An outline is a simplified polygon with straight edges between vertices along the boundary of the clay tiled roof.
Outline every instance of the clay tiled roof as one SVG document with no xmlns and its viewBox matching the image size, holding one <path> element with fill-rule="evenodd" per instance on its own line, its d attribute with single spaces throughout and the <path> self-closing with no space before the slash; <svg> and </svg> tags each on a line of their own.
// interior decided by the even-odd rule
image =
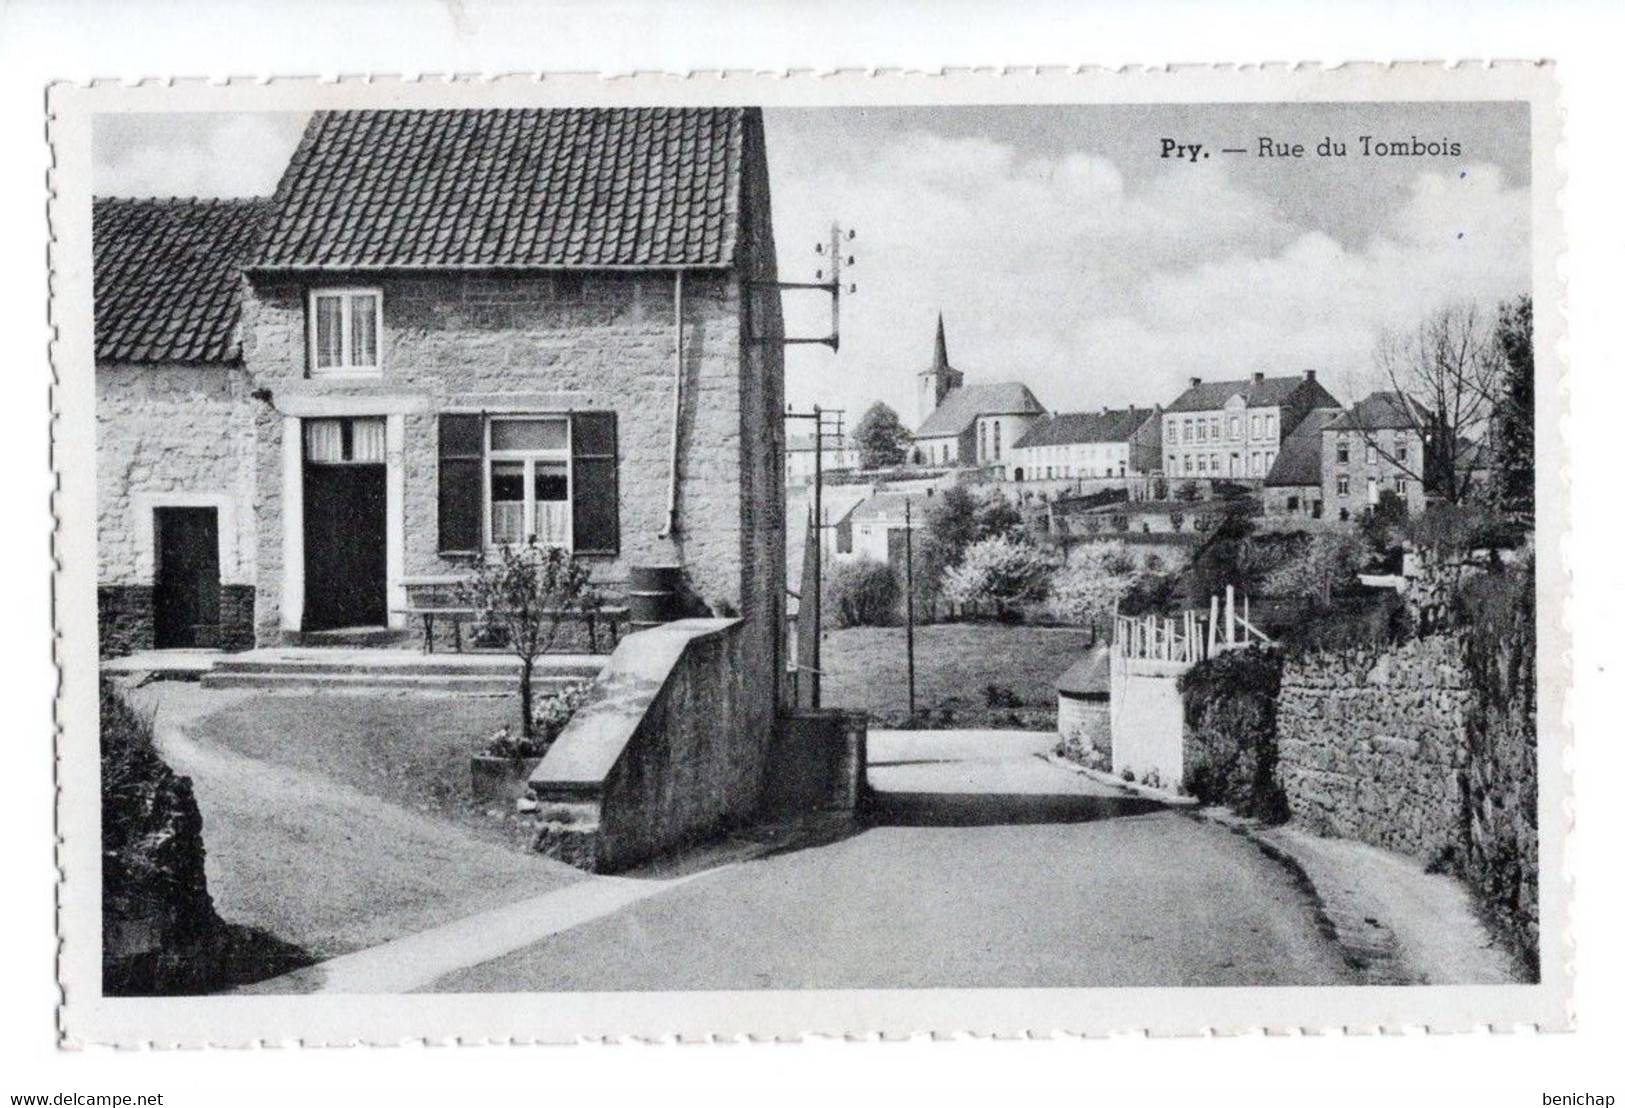
<svg viewBox="0 0 1625 1108">
<path fill-rule="evenodd" d="M 1265 479 L 1265 486 L 1280 487 L 1319 486 L 1322 481 L 1322 430 L 1341 416 L 1340 409 L 1321 408 L 1310 411 L 1281 444 L 1275 461 Z"/>
<path fill-rule="evenodd" d="M 733 263 L 737 243 L 747 108 L 637 108 L 615 109 L 372 111 L 316 113 L 279 185 L 267 235 L 253 269 L 724 267 Z"/>
<path fill-rule="evenodd" d="M 1400 429 L 1423 429 L 1430 421 L 1428 413 L 1412 399 L 1396 391 L 1382 391 L 1373 393 L 1354 405 L 1329 425 L 1332 430 L 1366 431 Z"/>
<path fill-rule="evenodd" d="M 1281 406 L 1292 399 L 1300 389 L 1313 390 L 1312 407 L 1337 406 L 1337 401 L 1318 382 L 1302 376 L 1268 378 L 1196 383 L 1187 389 L 1165 410 L 1171 413 L 1221 410 L 1235 396 L 1241 396 L 1248 408 Z"/>
<path fill-rule="evenodd" d="M 1154 408 L 1141 409 L 1132 407 L 1127 409 L 1074 413 L 1058 413 L 1034 424 L 1016 445 L 1020 448 L 1093 443 L 1126 443 L 1147 421 L 1158 414 Z"/>
<path fill-rule="evenodd" d="M 95 345 L 97 361 L 136 363 L 233 363 L 239 358 L 240 266 L 254 251 L 259 223 L 268 206 L 265 200 L 122 199 L 102 198 L 93 202 Z"/>
<path fill-rule="evenodd" d="M 1046 411 L 1029 389 L 1019 381 L 969 386 L 951 391 L 914 434 L 916 438 L 957 436 L 973 425 L 979 415 L 1001 415 L 1042 414 Z"/>
</svg>

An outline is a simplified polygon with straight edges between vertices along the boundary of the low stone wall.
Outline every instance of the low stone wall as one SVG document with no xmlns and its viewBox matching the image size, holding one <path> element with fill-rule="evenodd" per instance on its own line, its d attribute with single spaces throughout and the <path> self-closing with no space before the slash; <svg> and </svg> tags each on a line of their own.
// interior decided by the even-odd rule
<svg viewBox="0 0 1625 1108">
<path fill-rule="evenodd" d="M 763 801 L 763 813 L 777 818 L 793 818 L 817 811 L 855 813 L 863 801 L 866 783 L 867 714 L 860 711 L 800 709 L 784 713 L 778 720 Z"/>
<path fill-rule="evenodd" d="M 1440 861 L 1459 848 L 1463 813 L 1460 779 L 1466 758 L 1466 726 L 1473 699 L 1465 678 L 1459 641 L 1452 635 L 1434 635 L 1382 652 L 1372 649 L 1309 652 L 1286 660 L 1277 707 L 1280 783 L 1285 789 L 1293 818 L 1322 833 L 1357 839 L 1429 862 Z"/>
<path fill-rule="evenodd" d="M 686 619 L 625 637 L 615 651 L 587 701 L 558 738 L 530 779 L 529 789 L 538 806 L 537 849 L 592 872 L 615 872 L 715 833 L 754 814 L 760 804 L 772 740 L 772 690 L 756 688 L 751 676 L 758 668 L 747 662 L 747 621 L 735 619 Z M 766 724 L 759 699 L 767 701 Z"/>
<path fill-rule="evenodd" d="M 1070 759 L 1095 768 L 1105 769 L 1110 763 L 1112 743 L 1110 703 L 1106 700 L 1090 699 L 1062 692 L 1057 699 L 1057 729 L 1060 735 L 1064 755 Z"/>
<path fill-rule="evenodd" d="M 155 648 L 155 609 L 154 588 L 149 585 L 101 585 L 98 589 L 100 656 L 107 658 Z M 239 584 L 224 584 L 220 586 L 218 648 L 228 651 L 248 650 L 254 646 L 255 586 Z"/>
</svg>

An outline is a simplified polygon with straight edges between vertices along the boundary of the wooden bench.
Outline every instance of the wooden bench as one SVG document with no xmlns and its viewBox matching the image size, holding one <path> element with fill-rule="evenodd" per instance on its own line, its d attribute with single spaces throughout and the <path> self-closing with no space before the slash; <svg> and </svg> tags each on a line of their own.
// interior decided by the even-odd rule
<svg viewBox="0 0 1625 1108">
<path fill-rule="evenodd" d="M 421 602 L 411 599 L 412 588 L 445 588 L 458 586 L 462 579 L 453 577 L 412 578 L 407 581 L 408 605 L 393 610 L 407 617 L 421 619 L 423 623 L 425 653 L 434 653 L 434 627 L 437 619 L 451 623 L 454 636 L 454 651 L 463 653 L 462 624 L 478 619 L 480 611 L 470 606 L 426 600 Z M 556 620 L 586 624 L 591 652 L 598 653 L 598 631 L 601 624 L 608 632 L 611 646 L 618 644 L 622 626 L 628 618 L 628 608 L 619 606 L 605 606 L 589 610 L 568 609 L 550 610 L 545 614 Z"/>
<path fill-rule="evenodd" d="M 434 653 L 434 627 L 437 620 L 449 621 L 453 628 L 455 652 L 460 653 L 464 650 L 461 629 L 463 623 L 475 620 L 480 614 L 478 610 L 470 607 L 432 604 L 426 605 L 409 604 L 406 608 L 395 609 L 409 618 L 420 618 L 423 622 L 425 653 Z M 601 624 L 608 633 L 611 647 L 618 644 L 622 625 L 628 617 L 628 609 L 620 607 L 606 607 L 593 610 L 566 610 L 548 611 L 547 616 L 560 621 L 584 623 L 588 632 L 590 653 L 598 654 L 598 632 Z"/>
</svg>

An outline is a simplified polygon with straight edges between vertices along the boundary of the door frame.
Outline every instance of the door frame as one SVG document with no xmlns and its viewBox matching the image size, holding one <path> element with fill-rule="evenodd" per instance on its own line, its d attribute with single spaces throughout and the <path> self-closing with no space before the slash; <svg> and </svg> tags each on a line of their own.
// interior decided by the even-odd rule
<svg viewBox="0 0 1625 1108">
<path fill-rule="evenodd" d="M 190 649 L 217 648 L 220 638 L 220 595 L 225 585 L 220 563 L 221 521 L 219 508 L 211 505 L 159 505 L 152 509 L 152 522 L 156 549 L 153 582 L 152 616 L 153 620 L 153 646 L 158 649 Z M 159 526 L 158 515 L 162 512 L 208 513 L 216 533 L 214 538 L 215 558 L 212 586 L 215 594 L 213 605 L 213 622 L 194 620 L 191 626 L 194 630 L 200 626 L 214 626 L 215 639 L 214 643 L 200 643 L 190 636 L 183 642 L 160 642 L 159 638 L 165 627 L 166 593 L 164 589 L 163 555 L 165 527 Z"/>
<path fill-rule="evenodd" d="M 227 492 L 141 492 L 132 495 L 131 503 L 135 526 L 137 580 L 156 586 L 157 560 L 155 510 L 161 508 L 214 508 L 217 514 L 219 574 L 222 586 L 252 583 L 250 574 L 246 575 L 238 556 L 236 499 Z"/>
<path fill-rule="evenodd" d="M 426 397 L 346 397 L 304 396 L 280 402 L 282 413 L 282 586 L 280 602 L 280 627 L 285 631 L 302 631 L 305 602 L 305 527 L 303 419 L 311 418 L 383 418 L 385 422 L 385 570 L 386 626 L 397 629 L 406 627 L 404 575 L 405 489 L 405 413 L 429 410 Z"/>
</svg>

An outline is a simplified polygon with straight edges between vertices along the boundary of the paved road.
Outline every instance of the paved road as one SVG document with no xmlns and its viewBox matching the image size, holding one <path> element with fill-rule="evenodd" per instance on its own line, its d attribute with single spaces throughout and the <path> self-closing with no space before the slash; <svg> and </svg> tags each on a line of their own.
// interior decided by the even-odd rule
<svg viewBox="0 0 1625 1108">
<path fill-rule="evenodd" d="M 1039 756 L 1052 740 L 1047 736 L 990 732 L 872 734 L 870 779 L 880 796 L 871 824 L 834 840 L 735 863 L 513 952 L 440 978 L 431 988 L 444 991 L 1352 984 L 1356 980 L 1334 945 L 1322 937 L 1306 898 L 1287 873 L 1240 836 L 1046 763 Z"/>
</svg>

